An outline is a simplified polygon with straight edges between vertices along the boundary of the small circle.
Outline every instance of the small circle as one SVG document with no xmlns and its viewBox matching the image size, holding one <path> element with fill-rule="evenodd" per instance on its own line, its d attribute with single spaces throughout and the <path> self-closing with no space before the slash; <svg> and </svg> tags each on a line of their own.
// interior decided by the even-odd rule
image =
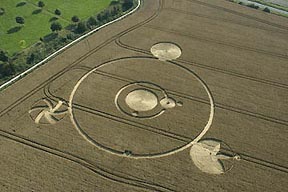
<svg viewBox="0 0 288 192">
<path fill-rule="evenodd" d="M 168 60 L 172 60 L 176 59 L 181 56 L 181 52 L 182 52 L 179 46 L 173 43 L 165 42 L 161 42 L 163 43 L 158 43 L 152 46 L 150 51 L 151 51 L 152 54 L 160 60 L 164 60 L 162 61 Z"/>
<path fill-rule="evenodd" d="M 152 92 L 145 89 L 139 89 L 131 92 L 126 96 L 125 101 L 128 106 L 132 109 L 136 111 L 147 111 L 151 110 L 157 106 L 158 104 L 158 100 L 156 95 Z"/>
<path fill-rule="evenodd" d="M 176 105 L 175 100 L 171 98 L 163 98 L 160 102 L 160 104 L 163 108 L 167 109 L 174 108 Z"/>
</svg>

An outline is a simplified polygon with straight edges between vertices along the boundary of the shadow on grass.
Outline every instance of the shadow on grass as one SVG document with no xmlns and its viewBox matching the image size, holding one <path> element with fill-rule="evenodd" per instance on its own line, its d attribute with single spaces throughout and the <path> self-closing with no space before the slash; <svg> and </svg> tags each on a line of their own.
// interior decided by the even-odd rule
<svg viewBox="0 0 288 192">
<path fill-rule="evenodd" d="M 25 5 L 27 3 L 25 2 L 19 2 L 16 6 L 16 7 L 20 7 Z"/>
<path fill-rule="evenodd" d="M 53 17 L 51 18 L 50 18 L 49 22 L 52 22 L 58 20 L 58 18 L 57 17 Z"/>
<path fill-rule="evenodd" d="M 7 32 L 7 34 L 12 34 L 17 32 L 21 30 L 22 27 L 21 26 L 18 26 L 10 28 Z"/>
<path fill-rule="evenodd" d="M 34 10 L 32 13 L 33 15 L 38 14 L 42 12 L 42 9 L 37 9 L 38 10 Z"/>
</svg>

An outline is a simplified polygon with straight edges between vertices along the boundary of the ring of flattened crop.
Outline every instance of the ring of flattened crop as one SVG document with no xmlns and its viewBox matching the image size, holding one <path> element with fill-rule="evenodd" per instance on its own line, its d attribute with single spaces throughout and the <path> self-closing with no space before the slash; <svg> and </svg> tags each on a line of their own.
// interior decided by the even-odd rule
<svg viewBox="0 0 288 192">
<path fill-rule="evenodd" d="M 192 75 L 202 85 L 206 92 L 208 96 L 210 104 L 210 112 L 208 120 L 206 124 L 201 133 L 197 135 L 194 139 L 192 137 L 190 142 L 185 144 L 184 145 L 165 152 L 150 154 L 134 154 L 132 153 L 128 155 L 124 152 L 109 148 L 97 142 L 86 133 L 80 126 L 77 122 L 73 112 L 73 99 L 78 88 L 83 81 L 91 74 L 96 71 L 100 68 L 120 61 L 131 59 L 144 59 L 157 60 L 156 58 L 150 57 L 135 57 L 131 58 L 127 57 L 125 58 L 120 58 L 103 63 L 96 67 L 92 69 L 82 76 L 75 85 L 70 95 L 68 105 L 68 109 L 72 123 L 80 135 L 87 141 L 91 144 L 95 146 L 99 149 L 107 152 L 114 155 L 135 159 L 148 159 L 164 157 L 175 154 L 188 148 L 199 141 L 206 133 L 209 129 L 211 127 L 214 115 L 214 101 L 211 93 L 208 87 L 204 81 L 195 73 L 189 69 L 175 62 L 171 61 L 162 61 L 168 64 L 176 66 L 180 68 L 186 72 Z"/>
</svg>

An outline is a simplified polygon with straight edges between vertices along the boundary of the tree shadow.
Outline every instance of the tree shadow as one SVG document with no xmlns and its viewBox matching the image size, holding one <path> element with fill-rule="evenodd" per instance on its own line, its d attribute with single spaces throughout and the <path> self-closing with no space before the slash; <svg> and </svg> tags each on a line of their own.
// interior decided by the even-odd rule
<svg viewBox="0 0 288 192">
<path fill-rule="evenodd" d="M 21 30 L 22 27 L 21 26 L 18 26 L 10 28 L 7 32 L 7 34 L 12 34 L 17 32 Z"/>
<path fill-rule="evenodd" d="M 50 18 L 49 22 L 52 22 L 58 20 L 58 18 L 57 17 L 53 17 L 51 18 Z"/>
<path fill-rule="evenodd" d="M 37 9 L 38 10 L 34 10 L 32 13 L 33 15 L 38 14 L 42 12 L 42 9 Z"/>
<path fill-rule="evenodd" d="M 19 2 L 16 6 L 16 7 L 20 7 L 25 5 L 27 3 L 25 2 Z"/>
</svg>

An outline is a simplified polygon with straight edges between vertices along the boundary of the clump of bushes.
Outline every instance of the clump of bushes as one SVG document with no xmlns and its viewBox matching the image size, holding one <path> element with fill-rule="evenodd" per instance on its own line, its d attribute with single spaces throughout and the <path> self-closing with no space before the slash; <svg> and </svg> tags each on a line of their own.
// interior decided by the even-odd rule
<svg viewBox="0 0 288 192">
<path fill-rule="evenodd" d="M 259 9 L 259 6 L 258 6 L 254 4 L 248 4 L 247 6 L 251 8 L 258 9 Z"/>
<path fill-rule="evenodd" d="M 134 3 L 134 0 L 123 0 L 121 1 L 122 7 L 123 12 L 125 12 L 133 7 Z"/>
<path fill-rule="evenodd" d="M 17 3 L 16 7 L 20 7 L 26 5 L 26 2 L 24 1 Z"/>
<path fill-rule="evenodd" d="M 266 7 L 262 10 L 265 12 L 270 13 L 270 9 Z"/>
<path fill-rule="evenodd" d="M 60 16 L 61 15 L 61 11 L 58 9 L 57 8 L 54 12 L 56 15 Z"/>
<path fill-rule="evenodd" d="M 42 1 L 38 1 L 38 7 L 43 8 L 45 5 L 46 4 Z"/>
<path fill-rule="evenodd" d="M 50 27 L 50 28 L 52 31 L 53 32 L 57 32 L 62 30 L 62 25 L 58 22 L 53 22 Z"/>
<path fill-rule="evenodd" d="M 71 20 L 76 23 L 80 20 L 78 16 L 74 15 L 76 16 L 72 16 Z"/>
<path fill-rule="evenodd" d="M 15 19 L 16 23 L 21 24 L 23 25 L 25 22 L 24 18 L 20 16 L 17 16 Z"/>
</svg>

